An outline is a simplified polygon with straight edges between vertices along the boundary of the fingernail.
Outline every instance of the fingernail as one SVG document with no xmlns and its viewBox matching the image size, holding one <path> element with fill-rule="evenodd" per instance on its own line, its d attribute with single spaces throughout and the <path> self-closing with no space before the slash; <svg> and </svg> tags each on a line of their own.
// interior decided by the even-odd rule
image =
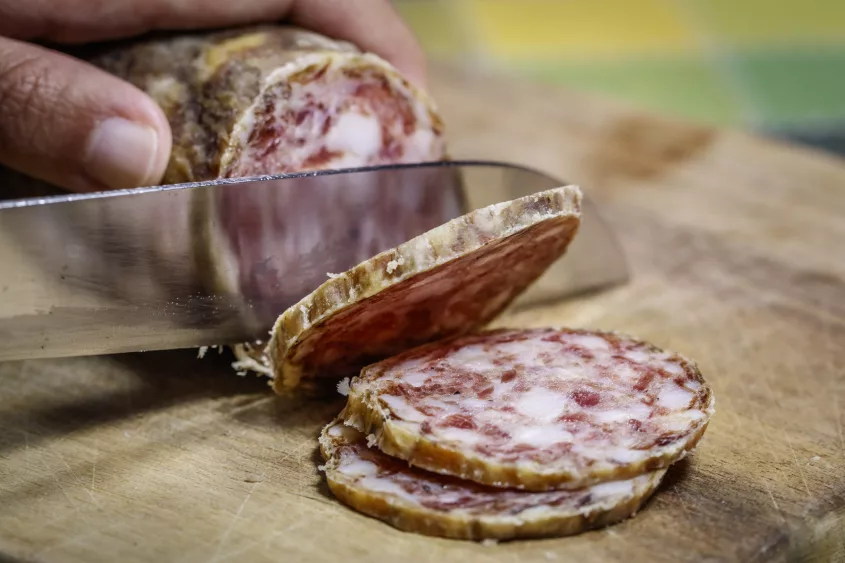
<svg viewBox="0 0 845 563">
<path fill-rule="evenodd" d="M 143 186 L 147 184 L 157 157 L 158 137 L 154 129 L 122 118 L 114 117 L 105 120 L 98 125 L 90 135 L 86 152 L 85 169 L 87 174 L 95 180 L 112 189 L 121 189 Z"/>
</svg>

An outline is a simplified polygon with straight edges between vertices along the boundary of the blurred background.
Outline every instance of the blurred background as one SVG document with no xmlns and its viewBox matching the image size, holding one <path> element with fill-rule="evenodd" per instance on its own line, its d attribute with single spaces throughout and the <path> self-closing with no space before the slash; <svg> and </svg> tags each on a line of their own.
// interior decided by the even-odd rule
<svg viewBox="0 0 845 563">
<path fill-rule="evenodd" d="M 433 60 L 462 61 L 620 100 L 643 108 L 706 124 L 748 129 L 805 143 L 845 156 L 845 0 L 396 0 L 397 6 L 418 35 Z"/>
</svg>

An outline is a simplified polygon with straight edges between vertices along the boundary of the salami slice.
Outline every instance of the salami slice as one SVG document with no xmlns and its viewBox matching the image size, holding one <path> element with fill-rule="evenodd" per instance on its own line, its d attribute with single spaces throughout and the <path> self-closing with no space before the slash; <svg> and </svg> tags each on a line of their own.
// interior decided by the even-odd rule
<svg viewBox="0 0 845 563">
<path fill-rule="evenodd" d="M 91 59 L 93 63 L 143 89 L 163 108 L 173 131 L 173 152 L 163 182 L 176 183 L 222 177 L 240 177 L 298 171 L 392 163 L 440 160 L 445 154 L 441 122 L 430 96 L 404 79 L 392 66 L 373 54 L 363 53 L 353 45 L 290 26 L 256 26 L 232 30 L 157 38 L 110 50 Z"/>
<path fill-rule="evenodd" d="M 715 399 L 693 362 L 640 341 L 612 333 L 546 328 L 525 330 L 499 330 L 456 338 L 417 348 L 364 369 L 351 383 L 345 421 L 366 433 L 372 433 L 380 450 L 423 468 L 487 484 L 535 490 L 584 487 L 603 481 L 622 479 L 667 466 L 684 456 L 702 437 L 713 411 Z"/>
<path fill-rule="evenodd" d="M 491 539 L 502 540 L 533 537 L 570 535 L 615 523 L 632 516 L 645 504 L 663 478 L 666 470 L 657 470 L 626 480 L 604 483 L 583 489 L 535 492 L 489 487 L 413 468 L 368 446 L 363 434 L 337 421 L 325 427 L 320 438 L 321 450 L 326 463 L 324 467 L 330 490 L 340 501 L 365 514 L 380 519 L 401 530 L 451 538 L 478 540 Z"/>
<path fill-rule="evenodd" d="M 296 386 L 304 379 L 319 376 L 336 378 L 357 374 L 361 367 L 423 343 L 472 331 L 487 323 L 507 307 L 509 303 L 565 252 L 579 225 L 581 193 L 577 187 L 567 186 L 477 210 L 453 220 L 390 250 L 382 253 L 331 279 L 282 314 L 275 326 L 269 348 L 275 372 L 274 387 L 279 393 Z"/>
<path fill-rule="evenodd" d="M 463 214 L 465 210 L 458 168 L 448 167 L 403 168 L 347 175 L 333 175 L 307 178 L 308 186 L 300 186 L 300 179 L 287 180 L 283 188 L 271 184 L 261 189 L 252 188 L 246 198 L 237 190 L 223 192 L 206 207 L 206 216 L 213 218 L 204 222 L 207 242 L 198 247 L 209 250 L 204 270 L 213 274 L 206 278 L 209 284 L 241 299 L 247 304 L 260 303 L 261 307 L 245 307 L 244 311 L 264 333 L 273 325 L 280 313 L 307 295 L 334 273 L 343 272 L 379 253 L 396 246 Z M 273 375 L 262 343 L 235 347 L 240 362 L 235 367 Z"/>
</svg>

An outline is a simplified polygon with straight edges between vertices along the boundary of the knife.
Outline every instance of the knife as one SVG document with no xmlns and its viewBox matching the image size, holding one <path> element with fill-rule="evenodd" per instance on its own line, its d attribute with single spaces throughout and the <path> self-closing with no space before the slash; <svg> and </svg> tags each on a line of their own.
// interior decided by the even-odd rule
<svg viewBox="0 0 845 563">
<path fill-rule="evenodd" d="M 90 194 L 78 194 L 0 201 L 0 360 L 75 356 L 195 347 L 265 339 L 277 316 L 326 280 L 368 258 L 476 208 L 550 189 L 566 183 L 534 170 L 507 163 L 476 161 L 454 161 L 382 166 L 218 180 Z M 585 193 L 581 230 L 565 256 L 556 263 L 514 304 L 520 307 L 626 282 L 629 270 L 617 240 Z"/>
</svg>

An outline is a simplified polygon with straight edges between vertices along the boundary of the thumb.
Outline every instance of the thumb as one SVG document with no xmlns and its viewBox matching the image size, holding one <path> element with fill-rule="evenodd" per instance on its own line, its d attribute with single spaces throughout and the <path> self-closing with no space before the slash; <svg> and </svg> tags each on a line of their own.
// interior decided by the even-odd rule
<svg viewBox="0 0 845 563">
<path fill-rule="evenodd" d="M 171 147 L 171 131 L 162 110 L 147 96 L 134 86 L 84 62 L 42 47 L 0 37 L 0 164 L 72 191 L 91 191 L 137 187 L 159 183 L 167 164 Z"/>
</svg>

